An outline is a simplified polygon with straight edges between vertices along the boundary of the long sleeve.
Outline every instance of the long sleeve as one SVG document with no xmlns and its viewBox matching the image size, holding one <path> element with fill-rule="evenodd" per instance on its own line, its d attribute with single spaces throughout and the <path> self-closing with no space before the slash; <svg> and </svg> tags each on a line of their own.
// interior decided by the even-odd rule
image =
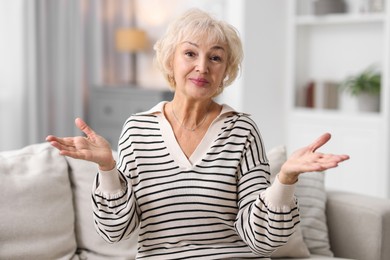
<svg viewBox="0 0 390 260">
<path fill-rule="evenodd" d="M 277 178 L 271 187 L 269 186 L 270 172 L 268 161 L 265 156 L 264 146 L 256 126 L 250 121 L 246 121 L 246 125 L 245 129 L 250 129 L 250 134 L 248 135 L 244 154 L 241 161 L 240 166 L 238 182 L 238 202 L 239 210 L 235 224 L 235 228 L 242 239 L 251 249 L 255 253 L 264 256 L 268 256 L 279 247 L 286 243 L 288 239 L 295 230 L 295 226 L 299 221 L 299 215 L 298 210 L 294 196 L 294 185 L 282 185 Z"/>
<path fill-rule="evenodd" d="M 97 175 L 94 182 L 92 196 L 94 216 L 95 226 L 97 231 L 107 242 L 112 243 L 125 239 L 130 236 L 132 232 L 136 230 L 139 224 L 139 213 L 130 177 L 121 172 L 121 170 L 120 165 L 124 165 L 124 160 L 131 158 L 132 152 L 130 147 L 125 149 L 119 145 L 120 152 L 119 153 L 119 161 L 117 167 L 110 171 L 100 171 Z M 129 138 L 125 134 L 123 138 Z M 124 140 L 122 137 L 120 143 Z"/>
</svg>

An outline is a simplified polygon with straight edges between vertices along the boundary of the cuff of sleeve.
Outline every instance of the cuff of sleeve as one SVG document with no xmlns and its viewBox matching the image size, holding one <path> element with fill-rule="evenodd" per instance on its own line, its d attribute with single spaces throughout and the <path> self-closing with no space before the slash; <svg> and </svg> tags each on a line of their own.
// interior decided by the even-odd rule
<svg viewBox="0 0 390 260">
<path fill-rule="evenodd" d="M 264 197 L 265 197 L 267 202 L 274 206 L 289 206 L 293 203 L 295 202 L 294 196 L 295 188 L 295 184 L 290 185 L 284 184 L 282 184 L 279 180 L 278 176 L 277 175 L 273 183 L 265 192 Z"/>
<path fill-rule="evenodd" d="M 113 170 L 107 171 L 103 171 L 99 169 L 99 172 L 100 180 L 98 188 L 101 192 L 106 193 L 116 193 L 122 190 L 122 187 L 120 178 L 118 170 L 115 168 L 111 169 Z"/>
</svg>

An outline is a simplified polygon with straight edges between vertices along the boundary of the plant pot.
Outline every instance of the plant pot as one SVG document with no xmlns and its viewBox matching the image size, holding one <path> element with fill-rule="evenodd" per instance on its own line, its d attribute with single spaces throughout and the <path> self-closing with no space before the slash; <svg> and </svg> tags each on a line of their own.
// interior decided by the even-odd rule
<svg viewBox="0 0 390 260">
<path fill-rule="evenodd" d="M 364 94 L 359 94 L 358 99 L 358 107 L 359 111 L 368 112 L 379 112 L 380 108 L 380 96 L 378 95 L 369 94 L 363 93 Z"/>
</svg>

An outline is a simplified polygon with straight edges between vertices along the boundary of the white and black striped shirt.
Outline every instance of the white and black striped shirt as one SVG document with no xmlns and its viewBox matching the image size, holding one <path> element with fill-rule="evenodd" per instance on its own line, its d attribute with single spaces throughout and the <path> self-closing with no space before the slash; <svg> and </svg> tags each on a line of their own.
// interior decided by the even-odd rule
<svg viewBox="0 0 390 260">
<path fill-rule="evenodd" d="M 119 159 L 115 170 L 108 172 L 101 172 L 97 175 L 93 190 L 93 201 L 95 225 L 100 235 L 109 242 L 114 242 L 124 239 L 139 227 L 138 251 L 136 259 L 267 259 L 276 248 L 284 244 L 294 231 L 299 219 L 299 215 L 294 195 L 294 185 L 283 185 L 277 180 L 270 186 L 270 170 L 263 143 L 256 125 L 246 114 L 238 113 L 226 105 L 212 124 L 191 158 L 186 158 L 175 138 L 172 130 L 162 111 L 164 101 L 149 111 L 131 116 L 124 124 L 118 147 Z"/>
</svg>

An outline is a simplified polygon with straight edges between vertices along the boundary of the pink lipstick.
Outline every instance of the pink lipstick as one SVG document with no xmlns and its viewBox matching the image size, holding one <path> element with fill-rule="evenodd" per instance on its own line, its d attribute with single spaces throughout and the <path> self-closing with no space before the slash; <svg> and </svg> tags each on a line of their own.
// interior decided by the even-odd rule
<svg viewBox="0 0 390 260">
<path fill-rule="evenodd" d="M 197 86 L 203 87 L 204 86 L 209 83 L 206 79 L 202 78 L 190 78 L 191 82 L 192 82 Z"/>
</svg>

